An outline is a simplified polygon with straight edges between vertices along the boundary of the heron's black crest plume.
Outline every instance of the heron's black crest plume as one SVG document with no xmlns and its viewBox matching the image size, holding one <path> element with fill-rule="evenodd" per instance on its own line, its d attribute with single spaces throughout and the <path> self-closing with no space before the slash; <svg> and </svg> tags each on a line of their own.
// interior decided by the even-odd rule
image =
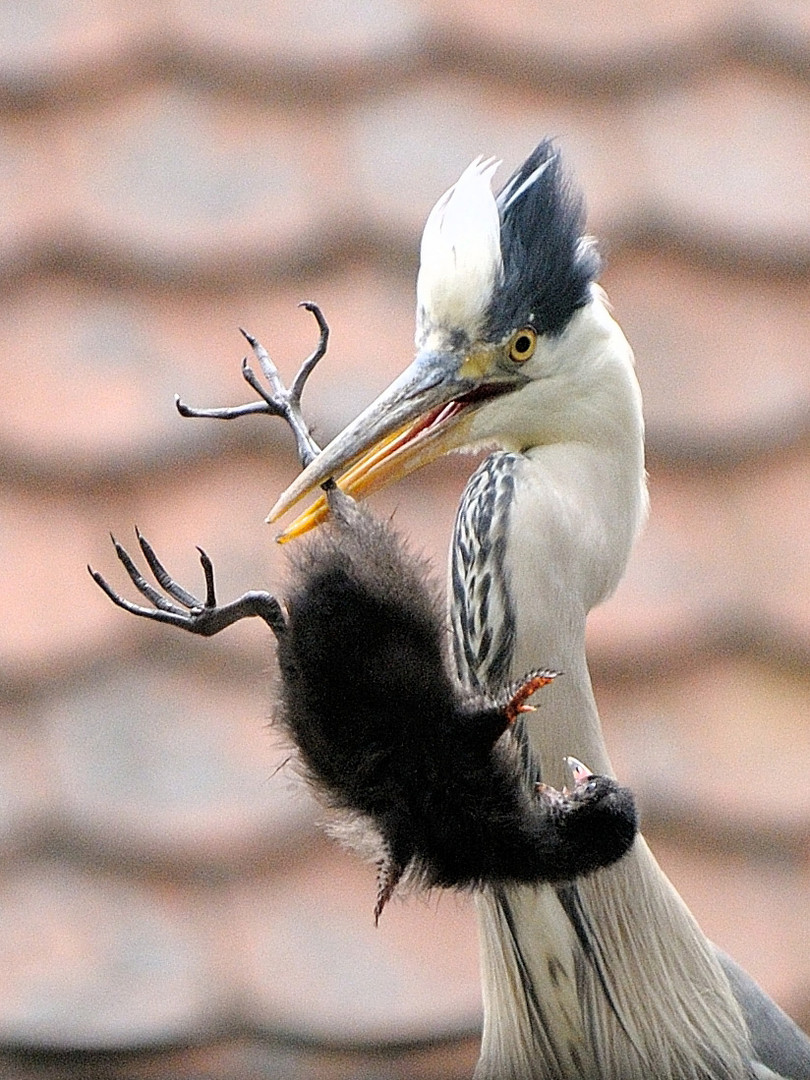
<svg viewBox="0 0 810 1080">
<path fill-rule="evenodd" d="M 295 740 L 309 775 L 331 805 L 366 818 L 375 828 L 383 845 L 377 916 L 405 869 L 423 886 L 468 887 L 510 881 L 535 882 L 568 880 L 613 862 L 630 849 L 637 826 L 632 795 L 609 778 L 589 776 L 568 795 L 549 789 L 529 791 L 512 740 L 504 734 L 520 708 L 520 689 L 498 701 L 463 691 L 449 669 L 443 616 L 425 581 L 426 567 L 406 553 L 395 532 L 338 492 L 331 493 L 332 521 L 295 555 L 287 600 L 287 625 L 279 634 L 282 722 Z M 551 673 L 541 673 L 528 689 L 550 679 Z"/>
<path fill-rule="evenodd" d="M 522 323 L 531 322 L 539 333 L 560 333 L 577 309 L 590 299 L 590 284 L 596 279 L 601 264 L 594 242 L 584 238 L 584 201 L 565 170 L 558 151 L 551 140 L 542 141 L 505 184 L 497 199 L 501 220 L 501 249 L 503 261 L 503 283 L 495 292 L 487 316 L 487 338 L 497 341 Z"/>
</svg>

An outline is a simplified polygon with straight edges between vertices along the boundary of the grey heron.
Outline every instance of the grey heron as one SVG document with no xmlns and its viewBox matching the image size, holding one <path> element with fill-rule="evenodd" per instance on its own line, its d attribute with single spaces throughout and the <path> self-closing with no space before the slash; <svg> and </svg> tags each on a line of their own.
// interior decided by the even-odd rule
<svg viewBox="0 0 810 1080">
<path fill-rule="evenodd" d="M 303 380 L 325 348 L 326 331 L 318 310 L 322 341 L 285 396 L 279 390 L 277 374 L 258 343 L 248 338 L 274 392 L 264 392 L 247 366 L 243 374 L 264 400 L 234 409 L 180 411 L 227 418 L 261 411 L 285 415 L 294 428 L 304 469 L 270 513 L 275 519 L 311 490 L 334 479 L 351 495 L 362 496 L 452 450 L 492 449 L 467 484 L 458 512 L 450 558 L 451 614 L 457 671 L 472 693 L 496 692 L 534 670 L 551 668 L 566 673 L 546 687 L 542 713 L 513 718 L 525 783 L 563 784 L 563 759 L 573 754 L 601 774 L 612 774 L 584 655 L 587 613 L 615 589 L 646 511 L 642 410 L 632 353 L 596 281 L 600 265 L 594 242 L 583 234 L 583 205 L 550 141 L 543 141 L 495 196 L 490 188 L 496 162 L 476 160 L 430 212 L 423 235 L 417 289 L 416 357 L 411 367 L 320 453 L 297 412 Z M 488 880 L 477 896 L 485 1015 L 478 1080 L 810 1080 L 810 1042 L 749 977 L 708 942 L 640 836 L 625 857 L 586 877 L 562 884 Z M 116 546 L 133 582 L 155 607 L 147 610 L 121 599 L 97 573 L 92 575 L 114 601 L 132 611 L 203 634 L 215 633 L 242 617 L 260 615 L 277 633 L 285 620 L 270 594 L 250 593 L 223 608 L 216 605 L 210 563 L 203 557 L 208 594 L 202 603 L 171 580 L 143 539 L 142 551 L 169 600 L 144 581 L 124 550 Z M 324 496 L 282 535 L 288 538 L 310 529 L 329 513 Z"/>
<path fill-rule="evenodd" d="M 496 162 L 476 160 L 432 209 L 423 233 L 417 288 L 416 358 L 408 369 L 317 456 L 280 498 L 269 517 L 274 520 L 329 477 L 359 498 L 452 450 L 491 449 L 466 486 L 456 521 L 450 559 L 451 613 L 458 670 L 471 687 L 491 688 L 544 665 L 566 673 L 547 689 L 544 711 L 520 724 L 530 777 L 560 785 L 563 756 L 571 753 L 602 773 L 612 774 L 586 663 L 585 624 L 589 610 L 613 593 L 646 512 L 643 412 L 631 351 L 596 281 L 600 263 L 594 243 L 583 232 L 583 207 L 551 143 L 544 140 L 495 196 L 490 188 Z M 810 1078 L 810 1042 L 734 963 L 711 946 L 640 836 L 627 857 L 590 877 L 567 885 L 497 884 L 477 898 L 485 1019 L 477 1080 L 556 1080 L 579 1077 L 610 1080 L 750 1080 Z M 323 497 L 287 531 L 287 538 L 312 527 L 326 512 Z"/>
</svg>

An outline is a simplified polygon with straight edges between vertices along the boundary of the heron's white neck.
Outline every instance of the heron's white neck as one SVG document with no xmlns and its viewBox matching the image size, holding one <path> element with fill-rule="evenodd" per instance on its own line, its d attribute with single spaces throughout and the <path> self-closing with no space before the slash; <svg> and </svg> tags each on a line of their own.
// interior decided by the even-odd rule
<svg viewBox="0 0 810 1080">
<path fill-rule="evenodd" d="M 575 443 L 542 447 L 529 452 L 515 475 L 515 498 L 511 512 L 510 536 L 525 539 L 525 544 L 511 543 L 507 550 L 507 576 L 514 600 L 516 627 L 511 676 L 518 678 L 539 665 L 558 670 L 563 674 L 537 698 L 538 711 L 530 720 L 528 729 L 535 756 L 539 759 L 544 779 L 557 786 L 563 782 L 563 758 L 569 754 L 581 759 L 594 771 L 611 772 L 590 682 L 585 653 L 585 629 L 588 610 L 611 594 L 620 579 L 643 511 L 643 466 L 638 448 L 629 467 L 619 448 L 607 459 L 605 448 Z"/>
<path fill-rule="evenodd" d="M 635 538 L 647 511 L 642 406 L 629 345 L 599 296 L 581 313 L 558 348 L 568 353 L 559 363 L 564 375 L 537 383 L 538 432 L 544 440 L 524 450 L 514 471 L 515 489 L 510 515 L 506 573 L 513 600 L 516 623 L 512 675 L 516 678 L 541 665 L 564 673 L 538 698 L 539 710 L 529 725 L 530 738 L 545 779 L 556 786 L 563 782 L 562 762 L 565 755 L 578 757 L 595 771 L 611 771 L 595 705 L 585 655 L 585 624 L 589 610 L 612 594 L 624 572 Z M 529 386 L 525 407 L 532 405 Z"/>
</svg>

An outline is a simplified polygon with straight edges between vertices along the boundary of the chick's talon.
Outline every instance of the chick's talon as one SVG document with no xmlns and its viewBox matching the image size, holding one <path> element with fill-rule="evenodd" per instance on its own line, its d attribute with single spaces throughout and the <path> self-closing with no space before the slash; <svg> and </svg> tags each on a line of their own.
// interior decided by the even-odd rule
<svg viewBox="0 0 810 1080">
<path fill-rule="evenodd" d="M 532 712 L 536 711 L 536 707 L 527 703 L 529 698 L 540 689 L 554 680 L 559 673 L 553 671 L 545 670 L 532 673 L 516 690 L 505 706 L 505 711 L 507 726 L 512 725 L 522 713 Z"/>
</svg>

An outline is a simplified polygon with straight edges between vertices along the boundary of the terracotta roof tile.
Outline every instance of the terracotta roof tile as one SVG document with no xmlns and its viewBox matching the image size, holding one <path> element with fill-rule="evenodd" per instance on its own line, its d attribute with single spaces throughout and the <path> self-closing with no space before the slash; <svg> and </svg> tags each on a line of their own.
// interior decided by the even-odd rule
<svg viewBox="0 0 810 1080">
<path fill-rule="evenodd" d="M 708 657 L 700 664 L 682 664 L 656 680 L 599 684 L 599 702 L 617 765 L 637 791 L 653 822 L 665 822 L 701 837 L 703 842 L 757 851 L 781 848 L 786 856 L 802 848 L 810 826 L 810 797 L 788 779 L 810 768 L 810 739 L 806 723 L 807 675 L 791 675 L 754 657 Z"/>
<path fill-rule="evenodd" d="M 294 1076 L 296 1080 L 436 1080 L 469 1080 L 478 1057 L 478 1038 L 473 1036 L 446 1042 L 430 1041 L 423 1045 L 364 1049 L 327 1049 L 290 1042 L 278 1037 L 264 1039 L 248 1036 L 216 1039 L 193 1048 L 126 1056 L 94 1055 L 89 1064 L 95 1075 L 125 1075 L 130 1080 L 162 1080 L 176 1076 L 188 1080 L 265 1080 L 269 1076 Z M 30 1080 L 28 1075 L 15 1075 L 14 1080 Z M 78 1080 L 88 1074 L 84 1072 L 75 1074 Z M 69 1080 L 62 1071 L 60 1080 Z M 59 1062 L 64 1071 L 63 1056 Z"/>
<path fill-rule="evenodd" d="M 334 124 L 324 117 L 318 134 L 309 121 L 306 140 L 301 138 L 301 119 L 280 109 L 246 105 L 236 112 L 224 100 L 217 105 L 191 89 L 146 87 L 134 90 L 126 99 L 102 100 L 65 114 L 39 113 L 26 124 L 27 147 L 12 125 L 5 138 L 10 147 L 8 167 L 0 175 L 1 189 L 15 213 L 11 233 L 0 252 L 0 274 L 10 276 L 63 265 L 84 276 L 143 277 L 162 284 L 192 276 L 215 277 L 220 283 L 246 277 L 246 267 L 260 275 L 275 261 L 301 260 L 309 244 L 327 248 L 357 229 L 349 214 L 348 177 L 341 182 L 342 161 L 334 141 Z M 53 175 L 61 179 L 54 191 Z"/>
<path fill-rule="evenodd" d="M 806 542 L 805 513 L 810 502 L 805 455 L 799 448 L 794 454 L 759 460 L 733 471 L 668 473 L 654 466 L 651 477 L 651 516 L 615 597 L 590 617 L 589 633 L 601 671 L 616 663 L 623 671 L 642 670 L 646 664 L 670 669 L 710 651 L 744 651 L 785 665 L 806 663 L 810 648 L 810 550 Z"/>
<path fill-rule="evenodd" d="M 639 105 L 636 123 L 652 219 L 706 247 L 726 247 L 738 258 L 760 258 L 771 268 L 795 265 L 806 269 L 810 247 L 810 221 L 806 212 L 805 181 L 810 153 L 810 88 L 799 81 L 735 66 L 653 94 Z"/>
<path fill-rule="evenodd" d="M 237 112 L 222 103 L 180 90 L 150 89 L 136 93 L 127 101 L 93 109 L 64 131 L 64 156 L 71 170 L 66 180 L 75 183 L 74 226 L 101 244 L 158 266 L 202 260 L 248 258 L 269 247 L 279 251 L 303 245 L 340 194 L 339 167 L 325 117 L 320 135 L 310 121 L 304 141 L 295 117 L 277 110 L 244 106 Z"/>
<path fill-rule="evenodd" d="M 810 344 L 810 331 L 804 314 L 810 301 L 807 281 L 711 271 L 664 252 L 624 252 L 611 260 L 604 281 L 622 326 L 635 349 L 648 429 L 648 447 L 655 460 L 723 460 L 782 447 L 787 440 L 804 436 L 810 424 L 810 377 L 805 360 Z"/>
<path fill-rule="evenodd" d="M 260 1027 L 277 1027 L 303 1038 L 346 1045 L 380 1041 L 399 1041 L 467 1032 L 476 1022 L 480 1009 L 474 917 L 469 902 L 446 893 L 426 901 L 413 898 L 391 904 L 375 929 L 372 911 L 376 892 L 374 869 L 331 845 L 315 859 L 295 862 L 286 873 L 276 873 L 272 882 L 239 891 L 226 918 L 230 933 L 222 940 L 243 979 L 251 1017 Z"/>
<path fill-rule="evenodd" d="M 213 0 L 174 0 L 164 9 L 185 40 L 193 47 L 213 49 L 222 52 L 235 51 L 243 57 L 270 60 L 288 66 L 297 65 L 311 77 L 323 65 L 362 65 L 395 55 L 411 45 L 422 24 L 422 17 L 418 5 L 404 0 L 388 0 L 374 8 L 373 19 L 364 0 L 339 3 L 334 0 L 321 0 L 318 4 L 305 7 L 288 0 L 275 4 L 271 12 L 260 0 L 244 0 L 223 20 L 221 7 Z"/>
<path fill-rule="evenodd" d="M 748 54 L 752 59 L 771 60 L 777 58 L 787 65 L 793 63 L 794 71 L 801 77 L 806 76 L 808 52 L 810 48 L 810 22 L 806 5 L 799 0 L 757 0 L 752 6 L 755 15 L 758 34 L 750 40 Z"/>
<path fill-rule="evenodd" d="M 751 594 L 774 627 L 779 628 L 798 646 L 805 658 L 810 647 L 810 540 L 807 527 L 808 508 L 810 504 L 810 479 L 805 445 L 782 461 L 764 462 L 759 469 L 737 474 L 735 488 L 737 514 L 740 522 L 741 562 L 740 572 L 745 575 Z M 756 530 L 744 527 L 749 520 L 756 523 Z"/>
<path fill-rule="evenodd" d="M 713 0 L 709 4 L 694 0 L 674 7 L 659 3 L 647 3 L 629 7 L 617 1 L 603 5 L 591 0 L 575 0 L 574 4 L 551 3 L 540 8 L 526 0 L 511 4 L 507 13 L 480 0 L 462 5 L 449 0 L 439 6 L 443 23 L 460 33 L 475 34 L 486 48 L 505 47 L 515 51 L 556 55 L 567 60 L 571 65 L 610 60 L 617 65 L 630 66 L 642 59 L 649 63 L 655 58 L 660 64 L 662 50 L 684 52 L 699 46 L 702 40 L 715 34 L 728 23 L 729 6 L 726 0 Z"/>
<path fill-rule="evenodd" d="M 264 287 L 221 298 L 193 297 L 155 306 L 155 316 L 161 337 L 172 343 L 177 371 L 175 388 L 188 403 L 196 406 L 234 404 L 254 398 L 239 374 L 239 360 L 248 350 L 234 327 L 243 325 L 262 342 L 288 382 L 317 342 L 317 327 L 311 314 L 296 308 L 303 299 L 318 302 L 330 327 L 329 351 L 309 381 L 303 399 L 303 408 L 317 438 L 324 444 L 378 394 L 409 361 L 413 351 L 415 258 L 411 267 L 400 273 L 354 262 L 320 273 L 303 274 L 293 282 L 279 284 L 269 293 Z M 259 418 L 255 426 L 265 444 L 276 442 L 283 446 L 285 468 L 295 467 L 286 426 L 275 420 Z M 249 428 L 248 421 L 240 421 L 216 437 L 225 444 L 237 446 Z M 185 421 L 196 437 L 209 439 L 216 434 L 217 424 Z"/>
<path fill-rule="evenodd" d="M 57 786 L 56 809 L 75 848 L 108 859 L 150 863 L 187 872 L 237 871 L 278 852 L 284 844 L 302 843 L 311 828 L 312 803 L 299 782 L 281 767 L 291 751 L 267 725 L 272 711 L 271 679 L 259 670 L 248 687 L 225 673 L 178 672 L 143 663 L 137 671 L 109 672 L 106 678 L 64 694 L 44 708 L 38 720 L 50 760 L 49 774 Z"/>
<path fill-rule="evenodd" d="M 171 398 L 176 388 L 172 351 L 180 352 L 181 344 L 161 335 L 142 297 L 89 289 L 64 281 L 36 281 L 10 299 L 0 320 L 0 344 L 9 372 L 8 404 L 0 423 L 5 453 L 28 462 L 30 467 L 50 465 L 63 473 L 72 468 L 85 470 L 88 462 L 102 462 L 123 454 L 138 455 L 171 435 L 178 425 Z"/>
<path fill-rule="evenodd" d="M 7 869 L 0 879 L 0 900 L 4 914 L 0 931 L 0 948 L 5 973 L 0 997 L 0 1040 L 6 1044 L 72 1047 L 106 1047 L 182 1039 L 209 1020 L 219 981 L 210 961 L 210 946 L 193 916 L 193 903 L 167 886 L 155 894 L 137 885 L 74 872 L 63 865 L 44 862 Z"/>
<path fill-rule="evenodd" d="M 393 1 L 301 6 L 244 0 L 224 20 L 211 0 L 125 7 L 72 1 L 16 11 L 0 48 L 0 198 L 7 216 L 0 245 L 0 344 L 7 396 L 0 427 L 4 623 L 2 640 L 0 949 L 9 975 L 0 989 L 0 1042 L 56 1053 L 0 1059 L 0 1072 L 21 1080 L 109 1075 L 231 1080 L 287 1075 L 339 1078 L 461 1076 L 472 1071 L 480 1006 L 470 903 L 447 895 L 393 904 L 373 929 L 373 870 L 312 831 L 312 805 L 280 765 L 285 755 L 265 723 L 272 710 L 272 642 L 265 626 L 244 624 L 207 643 L 125 616 L 97 591 L 84 570 L 86 560 L 133 596 L 105 534 L 110 526 L 130 547 L 136 521 L 183 584 L 200 588 L 197 542 L 213 556 L 221 598 L 283 582 L 283 557 L 262 517 L 297 467 L 283 425 L 260 417 L 230 425 L 179 419 L 171 395 L 203 407 L 247 401 L 238 324 L 257 335 L 288 377 L 315 343 L 314 321 L 293 304 L 318 300 L 333 329 L 329 353 L 305 394 L 305 410 L 325 442 L 408 362 L 412 349 L 415 263 L 425 211 L 475 154 L 497 153 L 512 167 L 542 134 L 557 136 L 589 199 L 591 224 L 611 258 L 605 281 L 637 354 L 649 415 L 652 517 L 616 598 L 595 614 L 590 636 L 596 687 L 616 765 L 638 790 L 652 842 L 706 928 L 791 1008 L 810 1017 L 806 930 L 808 802 L 794 778 L 806 774 L 810 747 L 802 725 L 810 648 L 810 550 L 807 546 L 807 169 L 808 21 L 804 6 L 786 0 L 616 7 L 583 0 L 531 9 Z M 431 558 L 440 588 L 455 507 L 471 462 L 451 458 L 373 500 Z"/>
<path fill-rule="evenodd" d="M 81 567 L 94 543 L 92 525 L 71 500 L 56 508 L 51 500 L 31 499 L 22 503 L 7 489 L 0 494 L 0 518 L 3 530 L 4 582 L 5 603 L 15 614 L 14 619 L 4 619 L 0 633 L 0 654 L 6 678 L 23 677 L 27 668 L 34 679 L 46 679 L 52 664 L 61 673 L 79 658 L 84 650 L 83 633 L 93 624 L 95 601 L 82 579 Z"/>
<path fill-rule="evenodd" d="M 66 85 L 82 81 L 98 85 L 112 69 L 124 62 L 150 22 L 150 4 L 144 4 L 136 14 L 131 6 L 117 0 L 109 0 L 102 5 L 82 0 L 65 0 L 57 4 L 26 4 L 22 8 L 10 5 L 3 8 L 0 26 L 0 86 L 15 104 L 26 104 L 43 86 L 64 91 Z"/>
<path fill-rule="evenodd" d="M 654 471 L 650 480 L 651 514 L 633 553 L 626 574 L 613 599 L 590 614 L 588 630 L 595 657 L 602 670 L 610 671 L 611 665 L 620 665 L 622 671 L 640 674 L 647 666 L 668 668 L 691 659 L 729 618 L 738 601 L 740 583 L 736 566 L 723 566 L 728 552 L 735 554 L 733 523 L 729 518 L 726 486 L 721 479 L 705 474 L 683 476 Z"/>
<path fill-rule="evenodd" d="M 0 418 L 0 442 L 19 472 L 46 480 L 56 474 L 59 486 L 71 471 L 84 484 L 152 463 L 199 459 L 201 454 L 247 447 L 277 457 L 282 467 L 292 470 L 295 461 L 286 427 L 274 418 L 244 419 L 234 426 L 179 418 L 173 404 L 175 392 L 195 407 L 236 404 L 257 398 L 240 376 L 241 357 L 251 352 L 237 328 L 244 325 L 262 341 L 288 382 L 317 342 L 317 326 L 311 315 L 296 308 L 301 299 L 318 299 L 331 326 L 331 342 L 326 358 L 308 385 L 303 403 L 314 429 L 323 441 L 336 432 L 406 364 L 412 350 L 414 291 L 412 279 L 371 273 L 371 269 L 354 266 L 327 276 L 314 275 L 267 293 L 264 288 L 218 297 L 117 291 L 68 281 L 35 279 L 11 296 L 0 318 L 0 345 L 8 365 L 8 407 Z M 52 364 L 59 357 L 58 388 Z"/>
<path fill-rule="evenodd" d="M 208 1037 L 229 1027 L 339 1046 L 458 1037 L 475 1028 L 480 1010 L 474 920 L 469 902 L 446 895 L 427 902 L 412 899 L 391 905 L 378 929 L 373 923 L 374 870 L 329 845 L 315 858 L 298 858 L 267 877 L 247 879 L 241 888 L 191 887 L 158 879 L 138 885 L 41 862 L 8 871 L 0 881 L 5 917 L 0 943 L 9 975 L 0 996 L 0 1039 L 7 1044 L 77 1047 L 113 1047 Z"/>
<path fill-rule="evenodd" d="M 476 155 L 494 153 L 506 161 L 501 180 L 520 162 L 544 134 L 558 136 L 568 161 L 587 190 L 593 220 L 605 226 L 610 219 L 622 217 L 625 205 L 638 196 L 633 176 L 612 167 L 610 147 L 624 143 L 628 132 L 622 118 L 595 103 L 587 109 L 536 86 L 527 91 L 506 86 L 485 86 L 473 81 L 433 77 L 418 85 L 376 97 L 353 110 L 348 129 L 353 178 L 363 210 L 380 229 L 393 230 L 417 251 L 417 242 L 427 213 L 438 196 Z"/>
<path fill-rule="evenodd" d="M 270 568 L 281 556 L 263 519 L 275 493 L 283 487 L 282 475 L 269 464 L 264 470 L 226 462 L 210 467 L 202 489 L 181 470 L 165 469 L 162 496 L 158 501 L 144 488 L 102 489 L 94 493 L 66 491 L 59 498 L 47 490 L 41 494 L 5 492 L 0 500 L 0 516 L 3 521 L 7 601 L 19 615 L 13 624 L 4 622 L 0 653 L 8 677 L 23 678 L 27 665 L 36 682 L 65 673 L 65 667 L 112 653 L 124 640 L 154 629 L 139 621 L 127 619 L 104 598 L 87 574 L 85 564 L 89 561 L 123 592 L 127 579 L 114 554 L 107 531 L 111 528 L 133 553 L 138 549 L 131 528 L 138 523 L 177 578 L 200 590 L 203 584 L 195 544 L 206 547 L 215 563 L 221 595 L 237 595 L 251 587 L 277 580 Z M 236 531 L 240 536 L 240 545 L 231 542 Z"/>
<path fill-rule="evenodd" d="M 53 779 L 39 732 L 26 722 L 25 709 L 4 702 L 0 707 L 0 804 L 2 811 L 0 818 L 0 848 L 7 859 L 28 843 L 31 832 L 47 827 L 53 811 Z"/>
</svg>

